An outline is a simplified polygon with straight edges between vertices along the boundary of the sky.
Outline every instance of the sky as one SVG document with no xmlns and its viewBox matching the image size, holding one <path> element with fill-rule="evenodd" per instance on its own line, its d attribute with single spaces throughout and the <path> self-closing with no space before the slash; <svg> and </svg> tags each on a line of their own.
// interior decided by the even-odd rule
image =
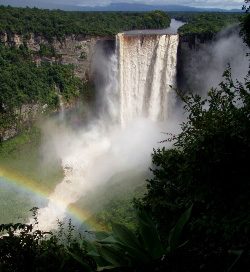
<svg viewBox="0 0 250 272">
<path fill-rule="evenodd" d="M 178 5 L 184 5 L 193 7 L 206 8 L 220 8 L 227 9 L 240 8 L 244 4 L 244 0 L 219 0 L 221 1 L 215 0 L 145 0 L 89 0 L 48 0 L 19 0 L 20 4 L 23 2 L 26 4 L 27 3 L 30 5 L 35 5 L 43 3 L 71 5 L 86 6 L 107 5 L 111 3 L 117 3 L 121 2 L 132 3 L 156 4 L 165 5 L 169 4 Z M 0 4 L 11 4 L 18 1 L 14 0 L 0 0 Z"/>
</svg>

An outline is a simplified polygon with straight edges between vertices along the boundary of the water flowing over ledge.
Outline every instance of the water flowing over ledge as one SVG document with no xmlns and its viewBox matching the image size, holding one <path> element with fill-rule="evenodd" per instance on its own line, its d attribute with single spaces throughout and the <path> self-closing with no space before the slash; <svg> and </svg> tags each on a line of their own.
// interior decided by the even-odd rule
<svg viewBox="0 0 250 272">
<path fill-rule="evenodd" d="M 128 122 L 138 117 L 143 117 L 148 118 L 154 121 L 166 120 L 168 113 L 169 99 L 168 95 L 171 90 L 171 86 L 175 85 L 177 61 L 177 52 L 179 37 L 177 34 L 173 35 L 167 34 L 161 35 L 157 34 L 143 35 L 129 35 L 122 33 L 117 35 L 118 43 L 119 76 L 120 98 L 120 116 L 121 124 L 124 125 Z"/>
<path fill-rule="evenodd" d="M 54 145 L 57 149 L 56 153 L 60 154 L 65 177 L 56 187 L 53 193 L 48 197 L 49 201 L 47 207 L 41 209 L 38 214 L 39 228 L 45 230 L 49 230 L 57 227 L 57 219 L 61 220 L 65 218 L 68 206 L 76 202 L 87 193 L 89 189 L 108 180 L 116 173 L 139 167 L 148 169 L 150 162 L 150 154 L 153 148 L 159 140 L 160 130 L 159 122 L 167 120 L 169 111 L 173 106 L 170 85 L 175 85 L 176 79 L 177 57 L 177 51 L 179 40 L 178 34 L 133 34 L 119 33 L 116 38 L 116 51 L 108 57 L 102 71 L 106 82 L 99 93 L 101 97 L 103 111 L 98 121 L 93 122 L 89 129 L 83 128 L 81 132 L 76 135 L 71 132 L 59 132 L 60 138 L 54 138 Z M 96 63 L 101 66 L 101 58 Z M 133 154 L 136 147 L 138 154 Z M 51 142 L 55 136 L 51 135 Z"/>
</svg>

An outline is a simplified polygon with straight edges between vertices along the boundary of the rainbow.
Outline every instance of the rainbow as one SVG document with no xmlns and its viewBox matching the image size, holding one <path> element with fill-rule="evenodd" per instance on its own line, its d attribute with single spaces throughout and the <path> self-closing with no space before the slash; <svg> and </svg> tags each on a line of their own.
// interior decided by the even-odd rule
<svg viewBox="0 0 250 272">
<path fill-rule="evenodd" d="M 50 192 L 47 188 L 37 181 L 33 180 L 10 168 L 0 166 L 0 182 L 4 182 L 4 183 L 13 185 L 18 188 L 22 189 L 27 192 L 31 193 L 41 198 L 48 199 Z M 72 216 L 75 220 L 81 223 L 83 223 L 87 225 L 89 229 L 98 231 L 100 230 L 104 230 L 105 226 L 99 224 L 87 210 L 80 209 L 80 208 L 75 205 L 71 204 L 67 209 L 67 213 Z"/>
</svg>

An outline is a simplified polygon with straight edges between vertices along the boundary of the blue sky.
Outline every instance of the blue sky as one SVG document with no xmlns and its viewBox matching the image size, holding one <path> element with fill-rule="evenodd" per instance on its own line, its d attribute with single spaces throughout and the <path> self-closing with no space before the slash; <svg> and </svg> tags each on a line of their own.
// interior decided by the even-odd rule
<svg viewBox="0 0 250 272">
<path fill-rule="evenodd" d="M 109 4 L 113 2 L 141 3 L 154 4 L 174 4 L 185 5 L 195 7 L 199 7 L 220 8 L 225 8 L 229 9 L 236 8 L 241 8 L 244 2 L 243 0 L 230 0 L 232 1 L 224 0 L 219 0 L 221 1 L 215 0 L 146 0 L 148 1 L 142 0 L 70 0 L 72 1 L 66 0 L 19 0 L 20 4 L 23 2 L 26 4 L 35 5 L 43 3 L 60 4 L 75 5 L 84 6 L 88 6 L 105 5 Z M 11 4 L 18 1 L 14 0 L 0 0 L 0 4 Z"/>
</svg>

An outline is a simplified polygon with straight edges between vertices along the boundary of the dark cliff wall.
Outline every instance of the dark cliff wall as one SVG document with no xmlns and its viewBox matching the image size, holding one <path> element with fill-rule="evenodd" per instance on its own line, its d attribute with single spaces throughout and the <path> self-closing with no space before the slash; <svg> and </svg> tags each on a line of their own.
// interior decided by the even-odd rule
<svg viewBox="0 0 250 272">
<path fill-rule="evenodd" d="M 217 33 L 184 35 L 180 35 L 180 41 L 178 51 L 178 61 L 177 82 L 178 88 L 184 91 L 203 91 L 213 86 L 212 84 L 218 85 L 218 80 L 222 80 L 222 75 L 228 64 L 235 66 L 234 68 L 236 76 L 240 76 L 239 69 L 239 63 L 242 57 L 245 58 L 245 46 L 242 39 L 240 36 L 240 28 L 238 24 L 226 28 Z"/>
<path fill-rule="evenodd" d="M 18 47 L 25 44 L 34 54 L 34 60 L 38 65 L 41 61 L 56 62 L 63 64 L 73 64 L 75 69 L 75 75 L 81 79 L 88 80 L 90 75 L 91 65 L 92 58 L 94 53 L 97 42 L 108 40 L 113 40 L 116 38 L 108 37 L 95 36 L 81 35 L 72 35 L 66 36 L 63 40 L 59 40 L 55 38 L 51 41 L 49 41 L 41 35 L 30 34 L 29 37 L 5 32 L 0 34 L 0 42 L 8 46 L 14 46 Z M 39 54 L 42 46 L 49 46 L 53 48 L 55 56 L 42 56 Z"/>
<path fill-rule="evenodd" d="M 89 100 L 93 95 L 93 87 L 94 76 L 92 69 L 92 62 L 98 47 L 102 46 L 106 55 L 114 51 L 115 45 L 115 38 L 113 37 L 85 36 L 87 35 L 71 35 L 62 40 L 59 40 L 55 38 L 49 41 L 42 36 L 32 34 L 28 36 L 29 37 L 5 32 L 0 34 L 0 43 L 7 47 L 19 47 L 25 45 L 30 51 L 31 58 L 36 65 L 40 66 L 41 62 L 54 63 L 65 65 L 71 64 L 74 68 L 74 73 L 76 77 L 80 78 L 84 86 L 89 89 L 85 91 L 85 96 L 84 100 Z M 23 103 L 20 108 L 13 109 L 13 117 L 9 121 L 4 122 L 4 126 L 0 126 L 0 140 L 6 140 L 16 135 L 26 127 L 31 125 L 41 116 L 49 112 L 54 112 L 60 109 L 50 109 L 47 104 L 40 101 L 30 103 Z M 69 110 L 73 109 L 78 101 L 84 99 L 80 96 L 71 97 L 70 101 L 64 101 L 64 106 Z M 61 94 L 60 92 L 55 85 L 55 93 Z M 3 117 L 0 112 L 0 118 L 4 118 Z"/>
<path fill-rule="evenodd" d="M 190 66 L 192 62 L 191 60 L 193 55 L 196 51 L 197 53 L 203 45 L 210 43 L 214 40 L 215 36 L 216 35 L 181 35 L 179 44 L 178 48 L 177 65 L 177 88 L 184 91 L 191 91 L 192 87 L 192 82 L 190 82 L 188 73 L 186 72 L 191 68 Z"/>
</svg>

